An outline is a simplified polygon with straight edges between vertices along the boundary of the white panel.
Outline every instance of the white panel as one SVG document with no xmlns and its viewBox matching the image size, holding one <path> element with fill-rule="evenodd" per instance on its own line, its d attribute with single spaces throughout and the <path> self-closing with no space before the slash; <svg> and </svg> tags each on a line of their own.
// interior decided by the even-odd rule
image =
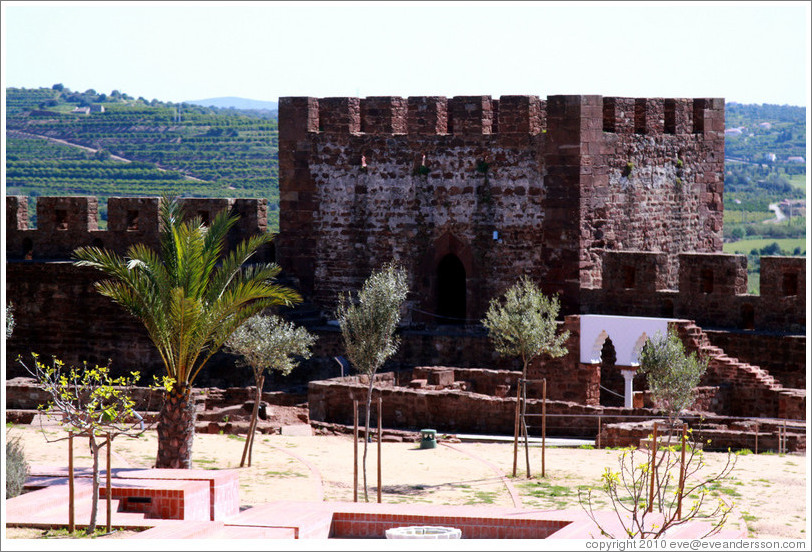
<svg viewBox="0 0 812 552">
<path fill-rule="evenodd" d="M 653 338 L 658 332 L 663 336 L 667 335 L 668 323 L 671 319 L 663 318 L 633 317 L 606 315 L 580 315 L 580 362 L 586 364 L 600 362 L 600 348 L 595 344 L 603 330 L 607 333 L 615 348 L 617 366 L 633 366 L 638 364 L 635 353 L 635 345 L 640 337 L 644 332 L 649 338 Z"/>
</svg>

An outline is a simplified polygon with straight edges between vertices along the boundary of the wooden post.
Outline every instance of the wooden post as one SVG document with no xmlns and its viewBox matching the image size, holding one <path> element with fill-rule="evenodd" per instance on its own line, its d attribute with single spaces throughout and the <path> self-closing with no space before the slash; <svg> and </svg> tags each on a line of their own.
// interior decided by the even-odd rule
<svg viewBox="0 0 812 552">
<path fill-rule="evenodd" d="M 106 448 L 107 446 L 106 455 L 106 510 L 107 520 L 106 527 L 107 533 L 111 533 L 112 527 L 111 514 L 112 516 L 111 477 L 111 452 L 112 440 L 109 431 L 106 436 Z"/>
<path fill-rule="evenodd" d="M 783 453 L 786 454 L 787 452 L 787 434 L 786 419 L 783 423 L 783 433 L 782 431 L 783 439 Z"/>
<path fill-rule="evenodd" d="M 542 381 L 542 450 L 542 466 L 541 477 L 545 477 L 545 460 L 546 438 L 546 377 Z"/>
<path fill-rule="evenodd" d="M 650 485 L 649 502 L 647 511 L 652 513 L 653 509 L 654 493 L 655 480 L 656 462 L 657 440 L 658 429 L 657 422 L 654 422 L 651 449 L 652 450 L 651 457 L 651 474 Z"/>
<path fill-rule="evenodd" d="M 513 477 L 516 477 L 517 471 L 518 446 L 519 432 L 519 417 L 520 413 L 521 391 L 521 379 L 519 379 L 517 383 L 517 394 L 514 427 L 514 440 L 513 463 Z"/>
<path fill-rule="evenodd" d="M 687 439 L 687 423 L 683 424 L 681 457 L 680 466 L 679 486 L 677 510 L 677 519 L 681 521 L 681 509 L 685 478 L 685 459 Z"/>
<path fill-rule="evenodd" d="M 597 444 L 597 448 L 600 449 L 601 447 L 601 431 L 602 429 L 601 416 L 598 416 L 598 425 Z"/>
<path fill-rule="evenodd" d="M 354 453 L 354 462 L 353 479 L 354 483 L 353 488 L 353 502 L 358 502 L 358 401 L 353 399 L 353 419 L 354 427 L 353 431 Z"/>
<path fill-rule="evenodd" d="M 68 448 L 68 459 L 69 481 L 69 515 L 68 526 L 69 533 L 73 534 L 75 530 L 75 513 L 74 500 L 75 496 L 74 477 L 73 448 L 73 433 L 69 431 Z"/>
<path fill-rule="evenodd" d="M 382 489 L 381 466 L 382 465 L 381 458 L 382 421 L 382 399 L 379 395 L 378 400 L 378 418 L 377 461 L 377 502 L 382 503 Z"/>
<path fill-rule="evenodd" d="M 758 424 L 756 424 L 755 435 L 755 447 L 754 454 L 758 455 L 758 438 L 759 428 Z"/>
<path fill-rule="evenodd" d="M 526 392 L 527 382 L 525 381 L 522 385 L 522 405 L 521 416 L 522 432 L 524 436 L 524 444 L 526 460 L 526 478 L 531 478 L 531 472 L 529 456 L 529 452 L 528 431 L 526 421 L 526 408 L 527 402 Z"/>
</svg>

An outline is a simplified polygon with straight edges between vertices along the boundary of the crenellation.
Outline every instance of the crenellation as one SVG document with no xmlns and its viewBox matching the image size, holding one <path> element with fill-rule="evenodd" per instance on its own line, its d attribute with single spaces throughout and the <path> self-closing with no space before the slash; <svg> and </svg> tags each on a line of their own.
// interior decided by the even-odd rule
<svg viewBox="0 0 812 552">
<path fill-rule="evenodd" d="M 492 96 L 456 96 L 451 99 L 448 105 L 450 134 L 457 136 L 473 136 L 488 135 L 492 134 L 493 119 Z"/>
<path fill-rule="evenodd" d="M 359 98 L 349 97 L 332 97 L 319 99 L 319 131 L 333 136 L 342 135 L 356 134 L 361 132 L 361 102 Z"/>
<path fill-rule="evenodd" d="M 603 104 L 603 125 L 604 131 L 621 134 L 629 134 L 633 132 L 635 128 L 635 123 L 636 103 L 634 98 L 616 97 L 605 97 Z"/>
<path fill-rule="evenodd" d="M 685 98 L 666 98 L 664 101 L 664 133 L 669 134 L 682 135 L 691 133 L 693 125 L 693 100 Z"/>
<path fill-rule="evenodd" d="M 538 96 L 518 95 L 514 96 L 502 96 L 498 101 L 498 112 L 495 118 L 497 125 L 497 132 L 501 137 L 506 138 L 516 135 L 536 135 L 542 132 L 541 103 Z"/>
<path fill-rule="evenodd" d="M 634 119 L 635 133 L 649 136 L 663 134 L 664 130 L 664 100 L 661 98 L 635 98 L 635 112 Z"/>
<path fill-rule="evenodd" d="M 6 231 L 11 232 L 19 230 L 27 230 L 29 225 L 28 206 L 28 198 L 25 196 L 6 196 Z"/>
<path fill-rule="evenodd" d="M 96 197 L 80 196 L 61 196 L 59 197 L 39 197 L 37 203 L 37 211 L 38 229 L 43 233 L 52 233 L 65 232 L 74 235 L 98 229 L 98 203 Z"/>
<path fill-rule="evenodd" d="M 699 297 L 717 295 L 741 295 L 747 293 L 747 256 L 718 253 L 683 253 L 679 255 L 680 271 L 679 289 L 683 292 Z"/>
<path fill-rule="evenodd" d="M 10 196 L 7 205 L 8 220 L 18 220 L 16 228 L 8 225 L 6 251 L 8 258 L 16 260 L 71 259 L 75 248 L 86 246 L 104 247 L 122 255 L 134 244 L 141 243 L 157 249 L 159 241 L 159 197 L 112 197 L 107 200 L 108 217 L 106 230 L 98 229 L 98 199 L 92 196 L 72 197 L 39 197 L 37 203 L 38 228 L 28 228 L 27 207 L 27 198 Z M 251 235 L 267 232 L 267 199 L 181 198 L 180 203 L 188 217 L 200 216 L 205 223 L 210 223 L 218 211 L 225 209 L 232 210 L 241 217 L 230 235 L 230 243 L 235 244 Z"/>
<path fill-rule="evenodd" d="M 446 97 L 440 96 L 414 96 L 407 99 L 407 131 L 409 135 L 420 136 L 427 136 L 448 134 L 448 101 Z"/>
<path fill-rule="evenodd" d="M 159 221 L 159 209 L 160 197 L 110 197 L 107 201 L 107 225 L 108 231 L 134 233 L 140 235 L 146 235 L 157 232 Z"/>
<path fill-rule="evenodd" d="M 319 131 L 319 100 L 312 97 L 284 97 L 279 100 L 278 118 L 279 126 L 279 142 L 305 139 L 308 133 Z"/>
<path fill-rule="evenodd" d="M 407 102 L 403 97 L 386 96 L 384 97 L 368 97 L 360 100 L 361 118 L 360 131 L 367 134 L 407 134 Z"/>
</svg>

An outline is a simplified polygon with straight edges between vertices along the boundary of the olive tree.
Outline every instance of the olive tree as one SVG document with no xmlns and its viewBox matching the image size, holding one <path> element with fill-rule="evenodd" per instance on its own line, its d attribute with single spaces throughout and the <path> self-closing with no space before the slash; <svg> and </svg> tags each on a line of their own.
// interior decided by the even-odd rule
<svg viewBox="0 0 812 552">
<path fill-rule="evenodd" d="M 639 372 L 644 374 L 654 403 L 668 418 L 669 428 L 671 428 L 680 414 L 694 402 L 695 390 L 708 366 L 708 360 L 699 358 L 695 352 L 686 355 L 683 343 L 673 330 L 669 330 L 665 337 L 659 332 L 645 343 L 641 351 Z"/>
<path fill-rule="evenodd" d="M 226 348 L 233 353 L 241 355 L 241 364 L 252 369 L 256 387 L 255 399 L 245 445 L 239 467 L 245 466 L 247 455 L 247 465 L 251 467 L 251 457 L 266 371 L 275 371 L 285 375 L 289 374 L 297 364 L 296 357 L 307 358 L 311 357 L 310 348 L 317 339 L 304 328 L 298 327 L 278 316 L 255 315 L 246 321 L 232 333 L 226 342 Z"/>
<path fill-rule="evenodd" d="M 368 387 L 365 414 L 365 437 L 369 435 L 371 406 L 374 378 L 378 369 L 397 351 L 399 340 L 395 333 L 401 317 L 400 309 L 408 293 L 407 272 L 403 269 L 390 264 L 372 274 L 365 282 L 354 301 L 350 293 L 340 293 L 336 315 L 341 329 L 347 357 L 357 370 L 368 377 Z M 368 502 L 366 461 L 368 449 L 368 440 L 364 438 L 363 465 L 364 495 Z"/>
<path fill-rule="evenodd" d="M 568 330 L 558 334 L 558 325 L 556 321 L 560 308 L 560 304 L 557 296 L 547 297 L 529 277 L 524 276 L 508 290 L 503 297 L 492 299 L 485 317 L 482 322 L 487 329 L 496 351 L 503 356 L 520 358 L 522 362 L 522 383 L 526 381 L 528 367 L 532 361 L 546 354 L 553 358 L 562 356 L 568 352 L 564 344 L 569 336 Z M 516 476 L 516 459 L 520 422 L 520 412 L 524 407 L 525 398 L 521 391 L 523 385 L 519 384 L 517 391 L 517 403 L 514 428 L 514 462 L 513 475 Z M 527 435 L 526 424 L 521 430 Z M 530 469 L 528 460 L 527 473 L 529 478 Z M 525 449 L 528 446 L 525 438 Z"/>
</svg>

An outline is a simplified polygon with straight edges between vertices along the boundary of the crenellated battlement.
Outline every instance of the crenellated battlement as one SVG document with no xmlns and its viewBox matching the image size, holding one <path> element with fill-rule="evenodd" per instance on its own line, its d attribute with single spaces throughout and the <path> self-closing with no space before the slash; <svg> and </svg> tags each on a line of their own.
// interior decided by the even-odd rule
<svg viewBox="0 0 812 552">
<path fill-rule="evenodd" d="M 7 196 L 6 201 L 6 251 L 8 259 L 21 260 L 70 259 L 74 249 L 83 246 L 101 246 L 122 254 L 133 244 L 144 243 L 154 248 L 158 247 L 160 197 L 110 197 L 107 202 L 108 230 L 100 230 L 98 226 L 99 201 L 94 196 L 37 197 L 37 228 L 31 228 L 29 217 L 28 198 L 23 196 Z M 222 210 L 230 210 L 240 217 L 228 240 L 235 243 L 251 235 L 267 232 L 267 199 L 182 198 L 180 202 L 187 216 L 198 216 L 206 223 Z"/>
<path fill-rule="evenodd" d="M 551 99 L 576 98 L 581 96 L 550 96 L 546 101 L 532 95 L 510 95 L 495 99 L 488 95 L 478 96 L 418 96 L 405 98 L 394 96 L 360 98 L 348 97 L 314 98 L 310 97 L 282 97 L 279 104 L 280 140 L 300 139 L 308 132 L 329 135 L 404 135 L 419 136 L 442 135 L 462 136 L 505 135 L 537 135 L 547 130 L 547 105 Z M 724 100 L 719 98 L 636 98 L 595 96 L 601 101 L 603 132 L 623 134 L 659 135 L 699 134 L 724 132 Z"/>
<path fill-rule="evenodd" d="M 691 319 L 708 326 L 735 328 L 745 330 L 763 330 L 797 332 L 805 328 L 806 280 L 806 259 L 802 257 L 761 257 L 760 295 L 752 295 L 747 292 L 747 256 L 718 253 L 683 253 L 679 255 L 679 284 L 675 290 L 667 286 L 667 266 L 665 253 L 626 251 L 602 251 L 602 285 L 598 290 L 591 290 L 583 312 L 603 312 L 608 314 L 673 317 Z"/>
</svg>

